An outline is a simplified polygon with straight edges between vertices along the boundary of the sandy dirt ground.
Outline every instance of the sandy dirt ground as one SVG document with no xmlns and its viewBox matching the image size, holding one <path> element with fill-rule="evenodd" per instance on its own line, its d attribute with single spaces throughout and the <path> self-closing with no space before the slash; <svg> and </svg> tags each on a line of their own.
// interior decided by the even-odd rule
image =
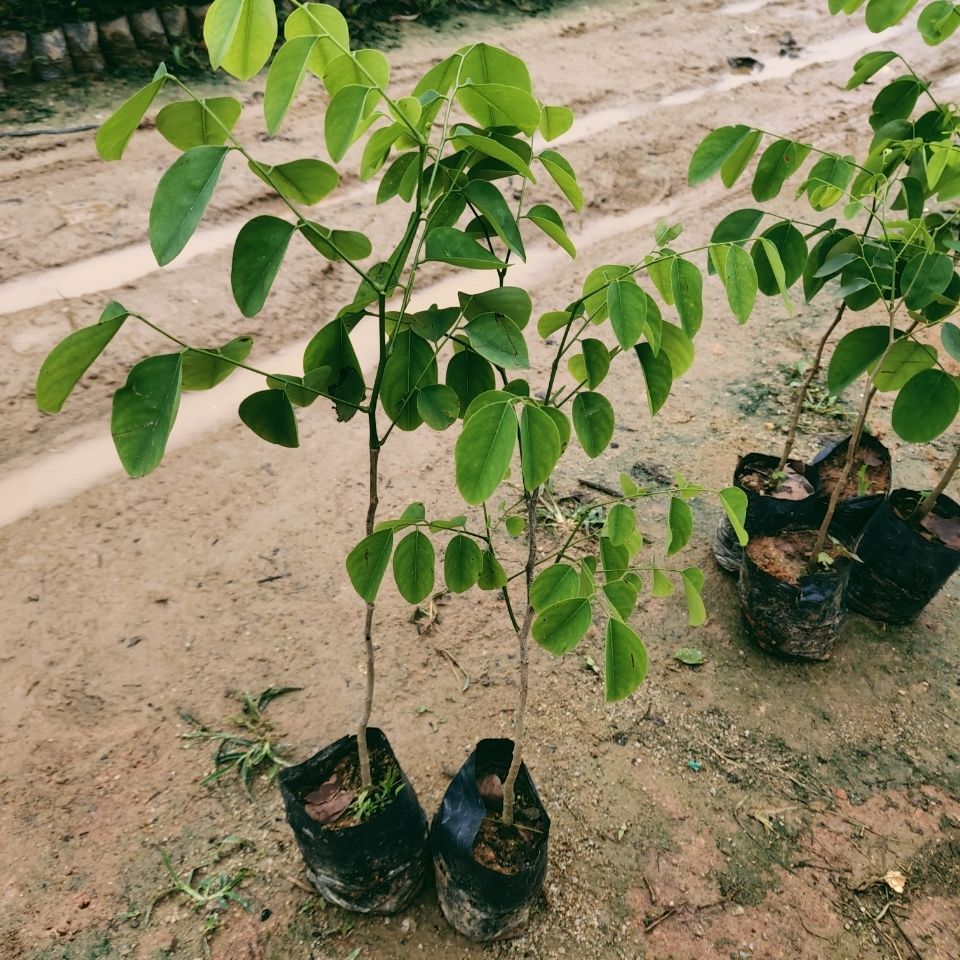
<svg viewBox="0 0 960 960">
<path fill-rule="evenodd" d="M 708 547 L 718 510 L 708 499 L 697 505 L 696 537 L 684 560 L 704 567 L 709 621 L 693 633 L 676 597 L 644 602 L 635 620 L 651 651 L 650 678 L 629 701 L 608 708 L 588 659 L 603 662 L 599 633 L 561 661 L 535 648 L 527 761 L 553 820 L 549 881 L 524 938 L 479 948 L 449 930 L 429 884 L 406 913 L 386 920 L 347 915 L 311 895 L 275 789 L 258 781 L 249 800 L 234 779 L 204 787 L 213 752 L 189 719 L 223 730 L 238 711 L 237 692 L 297 685 L 267 709 L 276 736 L 298 760 L 351 729 L 361 700 L 361 608 L 343 576 L 341 558 L 363 529 L 365 452 L 362 426 L 340 427 L 319 403 L 301 418 L 301 450 L 267 447 L 236 421 L 235 407 L 253 381 L 185 407 L 172 450 L 157 473 L 136 483 L 120 475 L 107 435 L 108 400 L 130 364 L 158 342 L 130 324 L 56 418 L 36 413 L 31 386 L 46 350 L 114 298 L 204 346 L 247 331 L 256 337 L 255 360 L 290 352 L 348 298 L 353 281 L 300 247 L 291 249 L 266 309 L 251 322 L 238 318 L 229 290 L 230 244 L 238 222 L 276 206 L 238 163 L 226 170 L 191 258 L 154 270 L 144 245 L 152 188 L 175 154 L 153 131 L 142 131 L 119 166 L 98 161 L 90 135 L 0 140 L 0 367 L 2 528 L 0 794 L 0 956 L 2 960 L 191 959 L 208 951 L 222 960 L 527 957 L 943 960 L 960 957 L 960 587 L 956 578 L 913 626 L 887 629 L 851 614 L 833 660 L 810 666 L 777 661 L 754 649 L 742 629 L 731 582 L 716 570 Z M 828 18 L 822 0 L 572 3 L 541 19 L 468 17 L 436 33 L 411 24 L 393 58 L 400 88 L 453 45 L 484 38 L 525 55 L 542 98 L 574 106 L 580 119 L 566 147 L 590 202 L 567 222 L 581 250 L 575 265 L 540 243 L 525 274 L 539 312 L 571 301 L 591 264 L 634 261 L 652 246 L 652 226 L 661 215 L 686 223 L 685 246 L 696 246 L 723 212 L 749 203 L 748 186 L 687 188 L 684 174 L 691 149 L 711 126 L 742 120 L 842 151 L 859 150 L 872 90 L 843 91 L 852 61 L 864 50 L 897 46 L 938 82 L 957 72 L 956 45 L 929 51 L 909 31 L 877 41 L 857 21 Z M 713 285 L 694 368 L 652 422 L 637 368 L 615 364 L 609 389 L 622 398 L 614 448 L 596 462 L 571 457 L 556 492 L 591 499 L 579 479 L 613 483 L 622 469 L 651 484 L 675 470 L 715 488 L 728 482 L 737 452 L 777 450 L 797 364 L 832 310 L 829 297 L 788 317 L 780 304 L 764 302 L 747 328 L 737 328 Z M 436 623 L 422 636 L 391 588 L 378 613 L 379 688 L 374 720 L 386 729 L 429 814 L 478 735 L 509 734 L 517 658 L 501 601 L 485 593 L 438 600 Z M 421 434 L 386 448 L 384 516 L 420 498 L 438 515 L 453 512 L 451 436 Z M 261 83 L 250 83 L 239 131 L 266 161 L 322 152 L 315 85 L 278 140 L 259 139 Z M 325 222 L 394 237 L 403 216 L 349 176 L 322 208 Z M 170 888 L 163 854 L 182 878 L 241 874 L 240 903 L 213 920 Z M 871 425 L 892 446 L 896 484 L 923 487 L 946 461 L 949 438 L 921 450 L 898 442 L 881 405 Z M 853 398 L 803 419 L 802 454 L 848 423 Z M 60 104 L 57 120 L 94 123 L 108 112 L 102 91 Z M 754 55 L 767 67 L 749 78 L 729 74 L 726 56 Z M 662 548 L 662 516 L 652 507 L 639 518 L 656 551 Z M 678 646 L 700 647 L 707 663 L 691 669 L 672 660 Z M 789 30 L 802 50 L 798 59 L 779 57 L 780 39 Z M 907 878 L 901 894 L 882 879 L 893 870 Z M 436 296 L 454 299 L 440 269 Z"/>
</svg>

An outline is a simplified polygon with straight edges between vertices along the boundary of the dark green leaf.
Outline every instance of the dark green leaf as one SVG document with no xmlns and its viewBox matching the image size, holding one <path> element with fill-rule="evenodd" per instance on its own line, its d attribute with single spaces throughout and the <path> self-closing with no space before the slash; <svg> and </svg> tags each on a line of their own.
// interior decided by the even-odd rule
<svg viewBox="0 0 960 960">
<path fill-rule="evenodd" d="M 556 563 L 547 567 L 537 574 L 531 585 L 530 600 L 533 609 L 538 613 L 562 601 L 578 597 L 580 590 L 580 575 L 576 569 L 566 563 Z"/>
<path fill-rule="evenodd" d="M 628 619 L 634 611 L 638 595 L 637 587 L 623 579 L 614 579 L 604 584 L 602 588 L 604 594 L 615 612 L 615 616 L 624 621 Z"/>
<path fill-rule="evenodd" d="M 418 604 L 427 597 L 433 589 L 435 577 L 435 554 L 433 546 L 428 537 L 418 530 L 414 530 L 403 538 L 397 546 L 393 556 L 393 569 L 395 581 L 401 596 L 411 604 Z"/>
<path fill-rule="evenodd" d="M 463 232 L 451 227 L 441 227 L 431 231 L 426 238 L 426 260 L 445 262 L 470 269 L 501 269 L 507 266 L 504 262 Z"/>
<path fill-rule="evenodd" d="M 937 437 L 950 427 L 960 409 L 960 388 L 955 378 L 940 370 L 925 370 L 915 376 L 901 389 L 893 406 L 892 417 L 893 428 L 902 439 L 912 443 L 925 443 Z"/>
<path fill-rule="evenodd" d="M 671 497 L 668 513 L 668 520 L 669 538 L 667 546 L 668 556 L 672 556 L 684 547 L 689 542 L 693 529 L 693 517 L 691 509 L 687 503 L 678 497 Z"/>
<path fill-rule="evenodd" d="M 783 272 L 782 278 L 778 276 L 776 265 L 771 260 L 769 247 L 759 240 L 752 246 L 751 253 L 756 270 L 758 286 L 761 292 L 768 296 L 774 296 L 781 291 L 781 279 L 785 288 L 792 286 L 802 275 L 807 259 L 807 247 L 802 233 L 790 221 L 782 221 L 764 231 L 761 237 L 773 245 L 778 253 Z"/>
<path fill-rule="evenodd" d="M 123 103 L 102 125 L 97 132 L 95 142 L 97 152 L 104 161 L 120 160 L 126 147 L 156 96 L 166 81 L 165 75 L 152 81 Z"/>
<path fill-rule="evenodd" d="M 550 176 L 566 197 L 575 211 L 580 211 L 583 207 L 584 199 L 573 169 L 565 157 L 553 150 L 543 150 L 538 158 Z"/>
<path fill-rule="evenodd" d="M 855 88 L 868 80 L 888 63 L 897 57 L 896 53 L 888 51 L 877 51 L 866 54 L 858 59 L 854 65 L 854 71 L 846 85 L 847 90 Z"/>
<path fill-rule="evenodd" d="M 904 302 L 908 309 L 919 310 L 927 306 L 948 287 L 953 277 L 953 260 L 944 253 L 922 253 L 907 261 L 904 267 L 901 279 L 901 288 L 904 294 Z"/>
<path fill-rule="evenodd" d="M 97 324 L 74 331 L 58 344 L 45 359 L 38 374 L 35 393 L 38 408 L 44 412 L 53 413 L 59 412 L 78 381 L 107 345 L 122 325 L 128 314 L 119 304 L 111 303 Z"/>
<path fill-rule="evenodd" d="M 605 641 L 605 681 L 607 702 L 613 702 L 625 699 L 637 689 L 646 677 L 648 668 L 648 657 L 644 646 L 638 635 L 624 623 L 611 618 L 607 621 Z"/>
<path fill-rule="evenodd" d="M 702 278 L 700 271 L 693 263 L 680 257 L 674 257 L 671 263 L 671 288 L 674 302 L 679 315 L 684 333 L 691 338 L 697 333 L 701 325 L 703 317 Z"/>
<path fill-rule="evenodd" d="M 529 322 L 532 311 L 532 303 L 529 294 L 520 287 L 504 286 L 479 293 L 469 295 L 461 293 L 459 297 L 463 314 L 467 320 L 472 320 L 483 314 L 490 313 L 500 314 L 509 318 L 522 330 Z"/>
<path fill-rule="evenodd" d="M 440 431 L 445 430 L 455 422 L 459 415 L 460 407 L 460 400 L 455 391 L 449 387 L 436 383 L 421 386 L 416 393 L 417 410 L 419 415 L 432 429 Z"/>
<path fill-rule="evenodd" d="M 649 296 L 635 283 L 628 280 L 617 280 L 610 284 L 606 292 L 608 310 L 612 328 L 619 344 L 625 351 L 635 345 L 643 334 L 646 326 Z"/>
<path fill-rule="evenodd" d="M 255 433 L 264 440 L 285 447 L 294 448 L 299 446 L 297 423 L 291 401 L 285 390 L 268 389 L 254 393 L 243 400 L 239 408 L 240 419 Z"/>
<path fill-rule="evenodd" d="M 356 133 L 364 114 L 369 88 L 358 84 L 352 84 L 342 88 L 332 97 L 325 116 L 325 138 L 329 156 L 337 163 L 341 160 L 354 140 Z"/>
<path fill-rule="evenodd" d="M 572 258 L 576 258 L 576 248 L 567 234 L 561 217 L 554 208 L 546 204 L 535 204 L 528 209 L 524 216 L 536 225 L 549 237 L 566 251 Z"/>
<path fill-rule="evenodd" d="M 708 179 L 720 170 L 724 163 L 744 141 L 752 130 L 744 125 L 723 126 L 709 133 L 693 152 L 688 171 L 688 183 L 694 185 Z"/>
<path fill-rule="evenodd" d="M 950 322 L 946 322 L 942 325 L 941 332 L 942 343 L 945 349 L 954 360 L 960 362 L 960 328 Z"/>
<path fill-rule="evenodd" d="M 182 353 L 150 357 L 139 362 L 130 370 L 125 386 L 114 393 L 111 424 L 112 436 L 123 467 L 131 477 L 141 477 L 149 473 L 159 465 L 178 411 L 181 389 Z"/>
<path fill-rule="evenodd" d="M 838 396 L 881 357 L 889 344 L 890 333 L 888 326 L 872 326 L 856 329 L 845 335 L 838 343 L 830 360 L 828 368 L 828 388 L 831 394 Z"/>
<path fill-rule="evenodd" d="M 494 590 L 499 589 L 507 584 L 508 578 L 502 566 L 492 552 L 488 550 L 483 550 L 481 556 L 481 568 L 477 583 L 481 590 Z"/>
<path fill-rule="evenodd" d="M 612 407 L 606 397 L 596 392 L 583 392 L 576 395 L 573 402 L 572 414 L 574 427 L 582 447 L 589 457 L 594 458 L 604 451 L 612 438 L 614 427 L 614 416 Z"/>
<path fill-rule="evenodd" d="M 255 316 L 262 308 L 278 272 L 295 226 L 282 219 L 270 216 L 259 216 L 245 224 L 238 234 L 233 251 L 231 282 L 234 298 L 243 315 L 247 317 Z"/>
<path fill-rule="evenodd" d="M 592 620 L 590 601 L 585 598 L 577 597 L 564 600 L 547 607 L 539 613 L 533 623 L 532 632 L 534 640 L 548 651 L 556 655 L 562 655 L 574 649 L 589 629 Z"/>
<path fill-rule="evenodd" d="M 476 352 L 494 364 L 509 369 L 528 369 L 530 365 L 526 343 L 522 333 L 515 323 L 507 317 L 488 312 L 472 320 L 465 326 L 465 331 L 472 347 Z"/>
<path fill-rule="evenodd" d="M 925 85 L 913 75 L 897 78 L 882 89 L 873 102 L 870 120 L 871 127 L 875 130 L 894 120 L 909 118 Z"/>
<path fill-rule="evenodd" d="M 506 246 L 522 260 L 526 259 L 522 238 L 515 219 L 501 192 L 491 183 L 481 180 L 473 180 L 462 191 L 465 197 L 483 216 Z"/>
<path fill-rule="evenodd" d="M 509 469 L 517 438 L 517 421 L 512 402 L 501 401 L 487 405 L 467 419 L 455 448 L 456 478 L 457 486 L 467 503 L 477 505 L 486 500 L 496 489 Z"/>
<path fill-rule="evenodd" d="M 721 180 L 724 186 L 730 189 L 742 174 L 754 156 L 763 138 L 763 134 L 758 130 L 753 130 L 743 140 L 724 162 L 720 170 Z"/>
<path fill-rule="evenodd" d="M 541 408 L 531 403 L 522 406 L 519 423 L 519 437 L 522 475 L 525 490 L 532 491 L 548 480 L 556 465 L 561 453 L 560 438 L 552 418 Z"/>
<path fill-rule="evenodd" d="M 460 417 L 464 416 L 468 407 L 478 397 L 494 388 L 495 384 L 495 376 L 493 368 L 489 362 L 472 350 L 468 349 L 455 354 L 449 361 L 445 375 L 446 384 L 454 390 L 460 400 Z"/>
<path fill-rule="evenodd" d="M 391 352 L 384 366 L 381 385 L 380 398 L 385 411 L 401 430 L 408 431 L 416 429 L 423 421 L 418 409 L 418 388 L 437 382 L 437 365 L 433 350 L 428 343 L 408 330 L 402 330 L 393 337 Z"/>
<path fill-rule="evenodd" d="M 165 172 L 158 185 L 150 211 L 149 232 L 151 247 L 159 265 L 163 266 L 172 261 L 182 250 L 194 232 L 213 193 L 229 148 L 224 146 L 198 146 L 187 151 Z"/>
<path fill-rule="evenodd" d="M 752 312 L 755 303 L 758 286 L 757 274 L 752 257 L 740 245 L 732 244 L 728 250 L 725 264 L 724 279 L 728 301 L 733 314 L 739 323 L 746 323 Z"/>
<path fill-rule="evenodd" d="M 649 407 L 651 415 L 655 415 L 662 407 L 666 401 L 672 388 L 673 376 L 670 358 L 665 352 L 655 355 L 650 345 L 646 343 L 636 344 L 635 350 L 644 375 Z"/>
<path fill-rule="evenodd" d="M 798 170 L 806 158 L 811 146 L 782 138 L 770 145 L 761 156 L 752 185 L 753 196 L 759 202 L 771 200 L 779 194 L 786 180 Z"/>
<path fill-rule="evenodd" d="M 348 575 L 357 594 L 368 603 L 374 603 L 392 552 L 394 535 L 392 529 L 385 529 L 374 533 L 367 537 L 351 550 L 346 561 Z"/>
<path fill-rule="evenodd" d="M 456 593 L 465 592 L 477 583 L 482 567 L 483 561 L 480 549 L 471 537 L 459 533 L 451 539 L 446 549 L 444 559 L 444 577 L 447 588 Z"/>
<path fill-rule="evenodd" d="M 540 107 L 536 100 L 527 91 L 501 83 L 487 83 L 471 82 L 456 91 L 456 98 L 465 111 L 483 127 L 515 126 L 529 136 L 533 134 L 540 122 Z"/>
</svg>

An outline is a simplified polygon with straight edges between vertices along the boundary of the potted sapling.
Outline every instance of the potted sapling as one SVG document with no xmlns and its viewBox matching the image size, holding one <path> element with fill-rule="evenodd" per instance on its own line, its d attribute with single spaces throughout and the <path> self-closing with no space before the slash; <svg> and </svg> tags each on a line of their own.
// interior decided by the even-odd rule
<svg viewBox="0 0 960 960">
<path fill-rule="evenodd" d="M 948 365 L 956 358 L 954 326 L 947 320 L 956 312 L 960 281 L 955 265 L 958 244 L 956 213 L 935 209 L 960 189 L 956 110 L 934 99 L 927 84 L 906 65 L 907 72 L 882 88 L 873 100 L 870 121 L 874 139 L 862 163 L 794 141 L 775 138 L 759 157 L 752 185 L 756 200 L 772 199 L 813 153 L 819 155 L 799 188 L 817 213 L 843 201 L 842 215 L 857 228 L 838 227 L 835 219 L 804 225 L 817 240 L 810 252 L 795 220 L 781 219 L 757 241 L 752 252 L 779 255 L 771 260 L 778 283 L 803 276 L 808 300 L 836 277 L 841 305 L 820 342 L 805 387 L 819 366 L 829 339 L 844 318 L 882 310 L 883 323 L 864 323 L 842 336 L 830 359 L 827 376 L 830 393 L 838 396 L 864 375 L 862 399 L 850 438 L 822 452 L 812 466 L 822 491 L 813 501 L 823 509 L 819 522 L 793 518 L 754 533 L 740 569 L 740 597 L 754 637 L 765 647 L 800 657 L 828 658 L 842 623 L 848 578 L 864 574 L 851 550 L 890 486 L 889 454 L 864 429 L 875 394 L 894 393 L 892 427 L 903 440 L 927 443 L 949 428 L 960 404 L 960 388 Z M 729 187 L 749 164 L 766 134 L 750 127 L 725 127 L 711 133 L 696 151 L 694 172 L 699 180 L 719 171 Z M 913 522 L 915 534 L 950 550 L 929 527 L 943 520 L 942 534 L 950 541 L 951 506 L 940 488 L 933 500 L 914 494 L 875 514 Z M 856 63 L 848 88 L 857 88 L 898 55 L 886 52 L 866 55 Z M 913 573 L 908 588 L 922 606 L 949 575 L 951 563 L 945 562 L 921 602 Z M 794 440 L 800 400 L 788 433 L 787 452 Z M 743 222 L 762 211 L 738 211 Z M 916 604 L 903 611 L 905 620 L 917 614 Z M 917 103 L 923 97 L 927 105 L 914 120 Z M 933 345 L 940 333 L 946 355 Z M 780 239 L 769 234 L 779 228 Z"/>
</svg>

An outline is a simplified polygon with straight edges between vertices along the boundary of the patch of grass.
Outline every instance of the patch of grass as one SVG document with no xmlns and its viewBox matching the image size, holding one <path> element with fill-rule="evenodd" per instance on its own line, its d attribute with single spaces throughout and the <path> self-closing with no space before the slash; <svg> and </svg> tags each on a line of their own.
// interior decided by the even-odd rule
<svg viewBox="0 0 960 960">
<path fill-rule="evenodd" d="M 275 743 L 273 737 L 273 725 L 263 714 L 270 702 L 276 697 L 302 689 L 293 687 L 271 687 L 256 695 L 243 692 L 237 698 L 242 706 L 242 712 L 228 719 L 235 729 L 223 731 L 211 730 L 186 711 L 180 711 L 181 718 L 199 729 L 183 735 L 185 740 L 202 740 L 218 743 L 213 757 L 214 769 L 201 783 L 208 786 L 234 773 L 239 778 L 248 797 L 252 797 L 253 780 L 260 774 L 271 784 L 281 768 L 292 765 L 284 756 L 285 745 Z"/>
<path fill-rule="evenodd" d="M 346 812 L 346 816 L 352 816 L 362 823 L 369 820 L 388 806 L 404 790 L 404 784 L 397 767 L 391 767 L 382 781 L 376 785 L 360 791 Z"/>
</svg>

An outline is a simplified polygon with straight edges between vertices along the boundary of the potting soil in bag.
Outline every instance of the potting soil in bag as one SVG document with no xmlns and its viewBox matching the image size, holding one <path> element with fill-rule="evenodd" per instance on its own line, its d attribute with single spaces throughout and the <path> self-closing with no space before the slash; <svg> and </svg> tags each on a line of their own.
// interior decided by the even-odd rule
<svg viewBox="0 0 960 960">
<path fill-rule="evenodd" d="M 868 523 L 856 551 L 862 563 L 856 564 L 851 576 L 849 602 L 850 608 L 878 620 L 893 624 L 904 624 L 915 620 L 930 601 L 960 566 L 960 506 L 944 494 L 939 495 L 935 509 L 920 524 L 910 519 L 922 498 L 918 492 L 903 489 L 893 492 Z"/>
<path fill-rule="evenodd" d="M 502 786 L 512 758 L 513 742 L 507 739 L 490 739 L 480 741 L 447 789 L 430 830 L 438 894 L 443 913 L 454 928 L 475 941 L 492 941 L 518 935 L 525 929 L 531 907 L 541 891 L 546 872 L 550 821 L 526 768 L 522 762 L 516 782 L 514 828 L 503 828 L 498 819 L 502 803 Z M 505 847 L 500 840 L 508 838 Z"/>
<path fill-rule="evenodd" d="M 842 493 L 834 515 L 834 521 L 856 537 L 860 535 L 867 523 L 886 498 L 891 488 L 892 470 L 891 455 L 883 443 L 871 435 L 863 433 L 853 467 L 846 484 L 846 491 Z M 820 497 L 829 502 L 835 483 L 843 469 L 851 436 L 825 441 L 811 463 L 820 473 Z"/>
<path fill-rule="evenodd" d="M 816 469 L 796 460 L 788 461 L 781 479 L 773 490 L 769 490 L 772 475 L 779 464 L 779 457 L 757 453 L 749 453 L 740 458 L 732 482 L 746 493 L 748 500 L 745 528 L 750 537 L 780 530 L 789 525 L 802 526 L 817 526 L 823 518 L 825 508 L 816 496 L 818 480 Z M 724 515 L 719 523 L 714 542 L 714 554 L 720 567 L 730 573 L 739 572 L 743 550 L 729 521 Z"/>
<path fill-rule="evenodd" d="M 366 913 L 391 914 L 403 908 L 421 887 L 429 864 L 426 818 L 413 788 L 397 762 L 389 743 L 382 731 L 371 727 L 366 731 L 375 788 L 387 780 L 392 798 L 378 805 L 368 819 L 357 820 L 354 803 L 359 788 L 356 736 L 345 736 L 302 763 L 282 770 L 278 778 L 289 821 L 306 864 L 308 877 L 326 899 L 345 909 Z"/>
</svg>

